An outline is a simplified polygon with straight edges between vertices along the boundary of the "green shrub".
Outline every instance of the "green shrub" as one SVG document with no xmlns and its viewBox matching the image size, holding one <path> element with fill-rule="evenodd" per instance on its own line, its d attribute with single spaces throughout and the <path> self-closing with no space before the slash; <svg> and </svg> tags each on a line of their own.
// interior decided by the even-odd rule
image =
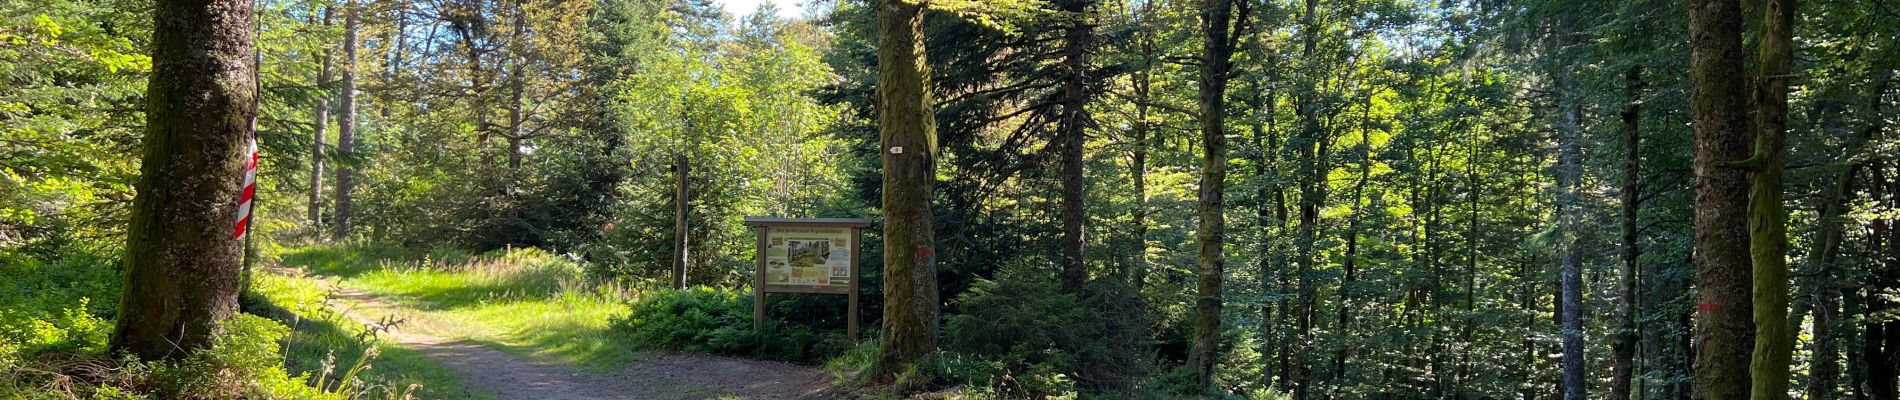
<svg viewBox="0 0 1900 400">
<path fill-rule="evenodd" d="M 928 364 L 940 381 L 970 385 L 1004 398 L 1042 398 L 1072 395 L 1078 390 L 1071 373 L 1077 369 L 1076 355 L 1078 347 L 1094 345 L 1102 332 L 1100 319 L 1072 295 L 1059 292 L 1054 281 L 1031 274 L 1011 274 L 1007 268 L 1002 275 L 996 280 L 977 280 L 967 292 L 956 297 L 961 313 L 946 318 L 944 329 L 944 353 L 932 358 Z"/>
<path fill-rule="evenodd" d="M 630 305 L 631 309 L 626 316 L 612 321 L 613 329 L 626 335 L 626 339 L 639 348 L 663 350 L 680 350 L 756 357 L 792 361 L 814 361 L 844 352 L 854 345 L 840 332 L 821 332 L 809 326 L 772 319 L 766 321 L 767 335 L 760 335 L 752 329 L 753 316 L 751 292 L 743 290 L 695 287 L 682 290 L 662 289 L 646 293 Z"/>
<path fill-rule="evenodd" d="M 734 353 L 748 348 L 755 339 L 750 328 L 752 313 L 748 292 L 701 287 L 682 290 L 660 290 L 647 293 L 631 304 L 631 310 L 627 316 L 612 322 L 616 330 L 627 333 L 629 339 L 645 348 L 672 350 L 687 350 L 717 353 Z"/>
</svg>

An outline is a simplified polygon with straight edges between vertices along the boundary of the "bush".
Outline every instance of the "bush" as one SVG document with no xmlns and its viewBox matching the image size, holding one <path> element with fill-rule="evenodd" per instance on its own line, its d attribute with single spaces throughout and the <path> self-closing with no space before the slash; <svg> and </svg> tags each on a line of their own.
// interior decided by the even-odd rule
<svg viewBox="0 0 1900 400">
<path fill-rule="evenodd" d="M 153 374 L 154 388 L 161 398 L 189 398 L 222 399 L 246 398 L 263 399 L 317 399 L 342 398 L 305 385 L 306 377 L 291 377 L 282 367 L 284 361 L 278 345 L 289 332 L 288 327 L 265 318 L 246 314 L 239 314 L 224 322 L 225 333 L 216 337 L 210 347 L 194 353 L 175 363 L 160 363 Z"/>
<path fill-rule="evenodd" d="M 1074 295 L 1058 292 L 1055 281 L 1032 274 L 1010 274 L 1007 269 L 1002 274 L 997 280 L 977 280 L 967 292 L 956 297 L 962 313 L 946 318 L 944 329 L 944 353 L 930 359 L 919 368 L 930 368 L 940 381 L 970 385 L 1004 398 L 1042 398 L 1072 395 L 1076 392 L 1076 383 L 1070 373 L 1077 369 L 1076 354 L 1079 347 L 1096 345 L 1102 332 L 1100 318 L 1080 303 Z"/>
<path fill-rule="evenodd" d="M 768 335 L 760 335 L 752 329 L 753 316 L 751 291 L 742 290 L 695 287 L 682 290 L 662 289 L 646 293 L 631 304 L 631 310 L 626 316 L 612 320 L 613 330 L 623 333 L 636 347 L 660 350 L 679 350 L 756 357 L 792 361 L 809 362 L 845 352 L 853 344 L 840 332 L 820 332 L 809 326 L 772 319 L 766 321 Z"/>
</svg>

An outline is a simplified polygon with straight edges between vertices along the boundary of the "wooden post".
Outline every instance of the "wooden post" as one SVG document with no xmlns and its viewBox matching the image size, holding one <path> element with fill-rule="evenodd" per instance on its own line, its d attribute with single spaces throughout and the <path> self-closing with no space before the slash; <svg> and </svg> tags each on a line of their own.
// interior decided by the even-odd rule
<svg viewBox="0 0 1900 400">
<path fill-rule="evenodd" d="M 676 174 L 675 197 L 676 225 L 675 246 L 673 259 L 674 287 L 678 289 L 686 288 L 687 276 L 686 272 L 688 256 L 689 233 L 690 227 L 688 217 L 690 197 L 688 187 L 690 168 L 685 153 L 676 154 L 674 170 Z"/>
<path fill-rule="evenodd" d="M 755 270 L 755 275 L 753 281 L 754 300 L 753 304 L 754 316 L 754 330 L 758 337 L 763 338 L 763 324 L 766 266 L 769 230 L 769 226 L 758 226 L 757 231 L 757 238 Z"/>
</svg>

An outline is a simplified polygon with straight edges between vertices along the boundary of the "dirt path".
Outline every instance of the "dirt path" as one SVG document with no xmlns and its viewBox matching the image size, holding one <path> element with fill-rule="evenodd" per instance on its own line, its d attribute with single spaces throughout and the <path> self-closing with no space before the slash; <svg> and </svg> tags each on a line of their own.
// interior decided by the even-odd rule
<svg viewBox="0 0 1900 400">
<path fill-rule="evenodd" d="M 539 362 L 467 341 L 437 336 L 428 332 L 398 324 L 395 329 L 382 335 L 384 339 L 418 351 L 461 374 L 466 385 L 495 394 L 500 400 L 673 399 L 739 398 L 744 399 L 806 399 L 822 397 L 828 378 L 823 371 L 785 363 L 696 354 L 644 354 L 620 370 L 603 373 L 581 372 L 565 365 Z M 333 304 L 339 311 L 361 323 L 374 324 L 386 316 L 405 317 L 405 310 L 367 294 L 338 286 L 329 280 L 318 277 L 335 295 Z M 301 274 L 294 269 L 278 273 Z"/>
</svg>

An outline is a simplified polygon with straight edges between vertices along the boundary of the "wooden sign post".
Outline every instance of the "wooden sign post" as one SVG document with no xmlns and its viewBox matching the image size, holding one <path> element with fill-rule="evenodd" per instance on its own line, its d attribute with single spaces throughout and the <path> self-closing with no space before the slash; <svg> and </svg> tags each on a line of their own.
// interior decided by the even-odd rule
<svg viewBox="0 0 1900 400">
<path fill-rule="evenodd" d="M 746 217 L 743 224 L 756 229 L 758 237 L 754 278 L 754 330 L 763 331 L 764 301 L 766 293 L 817 293 L 847 295 L 848 334 L 854 341 L 859 335 L 859 306 L 860 255 L 862 247 L 861 230 L 872 225 L 870 219 L 840 218 L 806 218 L 802 219 L 759 217 Z"/>
</svg>

